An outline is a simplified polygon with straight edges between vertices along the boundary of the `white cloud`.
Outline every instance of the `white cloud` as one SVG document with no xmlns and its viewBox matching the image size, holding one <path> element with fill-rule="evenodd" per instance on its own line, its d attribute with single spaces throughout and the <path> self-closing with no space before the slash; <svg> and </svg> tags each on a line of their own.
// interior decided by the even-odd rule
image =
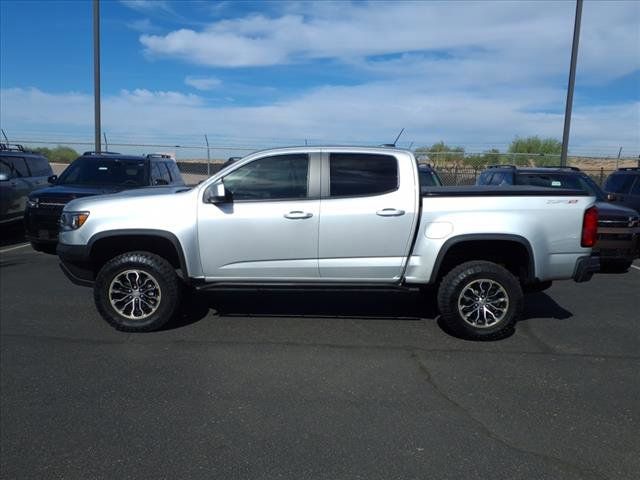
<svg viewBox="0 0 640 480">
<path fill-rule="evenodd" d="M 171 12 L 173 11 L 168 1 L 162 0 L 120 0 L 120 3 L 133 10 L 144 13 L 154 12 L 156 11 Z"/>
<path fill-rule="evenodd" d="M 184 81 L 186 85 L 190 86 L 199 90 L 205 91 L 214 89 L 218 87 L 222 84 L 221 80 L 215 77 L 207 76 L 209 77 L 191 76 L 187 76 Z"/>
<path fill-rule="evenodd" d="M 408 82 L 400 86 L 393 82 L 380 82 L 362 86 L 321 88 L 294 99 L 256 107 L 237 106 L 211 107 L 201 97 L 173 92 L 156 92 L 140 89 L 103 97 L 103 129 L 109 133 L 110 143 L 115 137 L 141 143 L 151 138 L 167 143 L 200 142 L 204 133 L 217 137 L 220 142 L 260 147 L 276 144 L 302 144 L 306 138 L 315 143 L 383 143 L 391 140 L 402 126 L 407 129 L 403 141 L 414 141 L 417 146 L 441 140 L 477 151 L 496 146 L 503 149 L 516 136 L 537 135 L 561 138 L 563 114 L 531 111 L 533 97 L 547 103 L 563 96 L 561 91 L 531 90 L 530 98 L 516 95 L 499 99 L 487 98 L 472 92 L 444 94 L 434 93 L 420 83 Z M 21 133 L 35 140 L 41 131 L 50 138 L 61 131 L 91 140 L 93 99 L 91 95 L 74 93 L 53 94 L 34 89 L 13 88 L 1 90 L 0 123 L 14 138 Z M 580 153 L 599 153 L 604 147 L 606 153 L 613 154 L 623 145 L 625 154 L 640 153 L 640 102 L 600 107 L 575 107 L 570 149 Z"/>
<path fill-rule="evenodd" d="M 143 33 L 151 33 L 157 31 L 158 27 L 153 24 L 148 18 L 144 18 L 127 23 L 127 27 L 135 31 Z"/>
<path fill-rule="evenodd" d="M 322 58 L 333 58 L 349 61 L 375 56 L 427 51 L 452 53 L 453 57 L 435 58 L 432 62 L 441 64 L 489 62 L 496 72 L 508 76 L 522 68 L 537 75 L 564 74 L 567 67 L 572 34 L 574 11 L 572 2 L 500 2 L 427 2 L 361 3 L 355 4 L 322 2 L 287 5 L 285 14 L 273 18 L 258 14 L 213 23 L 203 30 L 179 29 L 164 35 L 143 35 L 139 38 L 147 53 L 154 56 L 176 58 L 192 63 L 209 66 L 234 67 L 275 65 Z M 585 80 L 603 81 L 620 76 L 640 68 L 639 42 L 640 2 L 586 2 L 584 8 L 580 56 L 580 71 Z"/>
</svg>

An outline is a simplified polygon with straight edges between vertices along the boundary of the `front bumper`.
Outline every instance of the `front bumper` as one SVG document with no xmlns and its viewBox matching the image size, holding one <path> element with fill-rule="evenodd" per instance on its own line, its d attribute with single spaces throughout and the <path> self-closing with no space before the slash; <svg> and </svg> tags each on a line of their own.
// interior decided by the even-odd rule
<svg viewBox="0 0 640 480">
<path fill-rule="evenodd" d="M 574 281 L 579 283 L 588 281 L 592 278 L 593 274 L 599 272 L 601 268 L 600 263 L 600 258 L 597 256 L 588 256 L 586 257 L 582 257 L 577 260 L 574 272 L 573 279 Z"/>
<path fill-rule="evenodd" d="M 62 211 L 62 207 L 58 208 L 34 208 L 26 207 L 24 218 L 25 234 L 27 239 L 31 242 L 45 244 L 55 244 L 58 240 L 59 219 Z"/>
<path fill-rule="evenodd" d="M 72 283 L 82 286 L 93 286 L 95 279 L 95 275 L 93 267 L 88 254 L 87 247 L 83 245 L 69 245 L 58 243 L 57 248 L 57 254 L 61 261 L 60 266 L 62 270 Z"/>
</svg>

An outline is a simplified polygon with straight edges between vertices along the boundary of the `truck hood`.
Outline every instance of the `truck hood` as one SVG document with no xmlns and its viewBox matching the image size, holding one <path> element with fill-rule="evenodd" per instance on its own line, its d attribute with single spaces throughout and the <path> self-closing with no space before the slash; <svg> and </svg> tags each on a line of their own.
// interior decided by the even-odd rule
<svg viewBox="0 0 640 480">
<path fill-rule="evenodd" d="M 180 186 L 155 186 L 153 187 L 145 187 L 121 191 L 104 196 L 89 198 L 78 198 L 69 203 L 64 209 L 68 211 L 73 210 L 90 210 L 95 206 L 100 206 L 107 202 L 113 205 L 125 206 L 134 204 L 137 200 L 141 200 L 150 197 L 173 197 L 175 194 L 189 191 L 190 187 Z"/>
<path fill-rule="evenodd" d="M 599 218 L 604 219 L 612 217 L 612 218 L 627 217 L 637 217 L 639 213 L 630 208 L 621 205 L 608 202 L 602 202 L 598 201 L 600 202 L 596 202 L 596 207 L 598 211 Z"/>
<path fill-rule="evenodd" d="M 32 191 L 29 195 L 29 199 L 33 199 L 37 197 L 46 197 L 50 199 L 66 199 L 66 201 L 82 197 L 109 194 L 116 192 L 121 191 L 123 187 L 108 187 L 102 186 L 98 187 L 94 186 L 58 185 L 48 187 Z"/>
</svg>

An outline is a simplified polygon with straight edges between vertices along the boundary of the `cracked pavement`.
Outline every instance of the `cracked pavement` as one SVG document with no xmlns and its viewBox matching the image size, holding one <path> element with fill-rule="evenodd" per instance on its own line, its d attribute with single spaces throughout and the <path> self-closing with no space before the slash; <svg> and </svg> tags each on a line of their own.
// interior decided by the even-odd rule
<svg viewBox="0 0 640 480">
<path fill-rule="evenodd" d="M 640 476 L 640 269 L 621 275 L 603 275 L 586 284 L 558 281 L 548 292 L 528 296 L 524 317 L 511 337 L 495 342 L 467 342 L 443 333 L 425 296 L 410 293 L 320 292 L 227 292 L 190 297 L 182 318 L 165 331 L 148 334 L 125 334 L 112 330 L 94 311 L 91 290 L 71 285 L 57 267 L 57 258 L 34 252 L 27 247 L 0 254 L 0 477 L 5 478 L 135 478 L 448 479 L 631 479 Z"/>
</svg>

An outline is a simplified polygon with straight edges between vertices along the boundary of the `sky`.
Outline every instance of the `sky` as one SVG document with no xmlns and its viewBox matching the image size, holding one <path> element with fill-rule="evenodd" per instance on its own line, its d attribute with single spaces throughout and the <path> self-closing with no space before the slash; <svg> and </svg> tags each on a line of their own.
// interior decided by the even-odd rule
<svg viewBox="0 0 640 480">
<path fill-rule="evenodd" d="M 321 144 L 377 144 L 391 142 L 402 127 L 406 129 L 398 144 L 402 147 L 429 145 L 441 140 L 477 153 L 494 147 L 504 151 L 515 137 L 534 135 L 561 139 L 575 11 L 574 1 L 378 2 L 285 2 L 102 0 L 101 5 L 102 128 L 111 143 L 165 144 L 203 147 L 205 133 L 211 145 L 239 150 L 282 145 Z M 93 141 L 92 1 L 0 1 L 0 125 L 11 139 L 64 143 Z M 570 145 L 571 153 L 586 155 L 616 155 L 621 146 L 626 157 L 640 155 L 640 1 L 588 1 L 584 2 Z"/>
</svg>

